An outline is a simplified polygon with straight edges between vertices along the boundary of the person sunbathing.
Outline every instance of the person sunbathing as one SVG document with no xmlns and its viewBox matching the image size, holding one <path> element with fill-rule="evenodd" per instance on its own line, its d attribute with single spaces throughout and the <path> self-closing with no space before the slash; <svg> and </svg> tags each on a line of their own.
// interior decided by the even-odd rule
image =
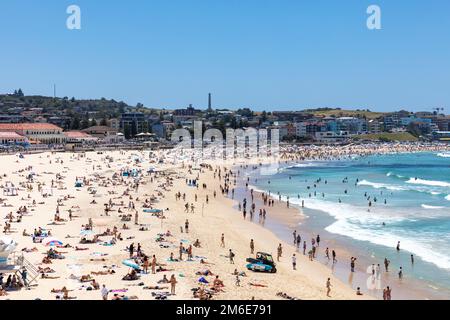
<svg viewBox="0 0 450 320">
<path fill-rule="evenodd" d="M 133 269 L 133 270 L 122 278 L 122 280 L 128 281 L 132 281 L 137 280 L 139 279 L 139 275 L 137 274 L 136 270 Z"/>
<path fill-rule="evenodd" d="M 52 262 L 50 258 L 48 257 L 44 257 L 42 261 L 43 264 L 52 264 Z"/>
<path fill-rule="evenodd" d="M 106 275 L 115 274 L 115 271 L 113 270 L 110 270 L 106 271 L 100 271 L 96 272 L 92 271 L 91 274 L 96 275 Z"/>
<path fill-rule="evenodd" d="M 196 275 L 208 276 L 212 275 L 210 276 L 215 275 L 208 269 L 204 269 L 206 270 L 198 271 L 197 270 Z"/>
<path fill-rule="evenodd" d="M 214 279 L 213 286 L 214 290 L 219 291 L 224 287 L 224 285 L 223 281 L 219 279 L 219 276 L 216 276 L 215 281 Z"/>
<path fill-rule="evenodd" d="M 174 271 L 174 269 L 169 269 L 165 268 L 160 265 L 156 270 L 156 272 L 161 272 Z"/>
<path fill-rule="evenodd" d="M 51 293 L 63 293 L 65 291 L 74 291 L 72 290 L 68 290 L 66 289 L 68 288 L 64 287 L 61 289 L 54 289 L 54 287 L 51 291 Z"/>
<path fill-rule="evenodd" d="M 200 239 L 196 239 L 196 240 L 193 245 L 193 246 L 197 248 L 201 248 L 201 244 L 199 240 Z"/>
<path fill-rule="evenodd" d="M 56 272 L 52 269 L 48 267 L 42 268 L 43 267 L 38 267 L 38 272 L 43 273 L 54 273 Z"/>
<path fill-rule="evenodd" d="M 98 290 L 100 289 L 100 285 L 98 284 L 99 283 L 94 280 L 96 279 L 93 279 L 91 284 L 94 290 Z"/>
<path fill-rule="evenodd" d="M 158 284 L 165 283 L 169 283 L 169 278 L 168 280 L 166 275 L 163 275 L 163 279 L 162 279 L 157 282 Z"/>
<path fill-rule="evenodd" d="M 92 282 L 90 281 L 95 280 L 89 275 L 82 275 L 80 279 L 80 282 Z"/>
<path fill-rule="evenodd" d="M 45 273 L 41 273 L 41 278 L 44 279 L 58 279 L 61 277 L 59 276 L 50 276 Z"/>
</svg>

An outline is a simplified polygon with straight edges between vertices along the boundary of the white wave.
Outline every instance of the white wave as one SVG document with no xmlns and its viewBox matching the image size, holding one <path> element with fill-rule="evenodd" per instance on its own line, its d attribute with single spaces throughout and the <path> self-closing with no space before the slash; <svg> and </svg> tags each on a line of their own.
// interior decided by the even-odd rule
<svg viewBox="0 0 450 320">
<path fill-rule="evenodd" d="M 405 177 L 401 175 L 395 174 L 392 172 L 388 172 L 386 175 L 387 177 L 394 176 L 401 179 L 401 178 L 405 178 Z"/>
<path fill-rule="evenodd" d="M 450 195 L 448 195 L 444 198 L 449 201 L 450 201 Z"/>
<path fill-rule="evenodd" d="M 442 209 L 446 207 L 438 206 L 434 206 L 423 204 L 420 206 L 425 209 Z"/>
<path fill-rule="evenodd" d="M 450 183 L 448 182 L 441 181 L 437 181 L 414 178 L 410 178 L 406 183 L 412 184 L 416 184 L 432 186 L 443 187 L 450 187 Z"/>
<path fill-rule="evenodd" d="M 328 213 L 337 220 L 325 229 L 329 232 L 362 241 L 367 241 L 377 245 L 394 248 L 398 241 L 401 241 L 402 248 L 441 268 L 450 269 L 450 256 L 437 251 L 435 247 L 431 244 L 425 242 L 429 239 L 422 239 L 417 237 L 394 234 L 392 230 L 387 227 L 380 227 L 383 222 L 390 224 L 413 219 L 404 212 L 398 212 L 391 210 L 373 212 L 367 212 L 366 208 L 345 204 L 338 204 L 331 202 L 313 199 L 306 199 L 304 207 Z M 291 201 L 296 202 L 297 198 Z"/>
<path fill-rule="evenodd" d="M 358 182 L 358 185 L 366 186 L 370 186 L 376 189 L 380 189 L 380 188 L 397 191 L 402 191 L 409 190 L 401 186 L 396 185 L 392 185 L 388 184 L 371 182 L 366 180 L 361 180 L 363 181 Z"/>
<path fill-rule="evenodd" d="M 450 153 L 438 153 L 437 156 L 440 157 L 446 158 L 450 158 Z"/>
<path fill-rule="evenodd" d="M 380 245 L 391 248 L 395 247 L 397 240 L 401 242 L 402 249 L 412 253 L 422 258 L 423 260 L 434 264 L 440 268 L 446 269 L 450 269 L 450 257 L 447 255 L 436 251 L 434 246 L 432 244 L 426 243 L 413 237 L 398 236 L 386 230 L 373 230 L 361 228 L 344 220 L 339 220 L 325 229 L 329 232 L 345 236 L 349 236 L 357 240 L 370 242 L 374 244 Z"/>
</svg>

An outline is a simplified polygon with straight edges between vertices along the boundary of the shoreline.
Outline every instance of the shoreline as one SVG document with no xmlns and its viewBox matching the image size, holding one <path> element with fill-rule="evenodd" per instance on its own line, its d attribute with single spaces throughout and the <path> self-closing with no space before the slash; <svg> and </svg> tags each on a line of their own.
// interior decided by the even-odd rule
<svg viewBox="0 0 450 320">
<path fill-rule="evenodd" d="M 369 267 L 372 263 L 380 263 L 380 261 L 376 262 L 372 257 L 366 255 L 371 253 L 364 249 L 364 241 L 357 240 L 346 236 L 330 233 L 324 229 L 335 219 L 326 212 L 305 208 L 301 208 L 300 204 L 291 203 L 290 207 L 295 208 L 300 212 L 296 224 L 293 224 L 291 220 L 287 221 L 283 215 L 275 215 L 274 219 L 279 220 L 273 225 L 267 224 L 266 227 L 270 229 L 279 237 L 286 241 L 292 237 L 291 235 L 294 230 L 300 231 L 303 240 L 303 234 L 307 234 L 311 235 L 320 234 L 324 243 L 328 243 L 328 246 L 336 248 L 339 256 L 344 257 L 344 261 L 345 266 L 340 265 L 332 271 L 342 281 L 356 289 L 358 285 L 362 291 L 378 299 L 381 299 L 382 290 L 363 290 L 366 286 L 366 280 L 369 276 L 363 266 Z M 389 285 L 393 290 L 396 299 L 413 299 L 418 300 L 426 298 L 429 299 L 446 299 L 449 289 L 441 288 L 437 291 L 436 285 L 427 280 L 415 278 L 408 278 L 407 282 L 400 282 L 394 277 L 390 280 L 389 274 L 385 274 L 385 279 L 381 282 Z M 356 273 L 353 274 L 349 272 L 350 259 L 356 252 L 358 255 L 358 262 L 356 266 Z M 320 249 L 318 261 L 324 265 L 329 266 L 330 264 L 325 257 L 322 251 L 325 248 Z M 275 200 L 275 204 L 286 207 L 286 198 L 280 201 L 272 193 L 271 198 Z M 321 219 L 328 219 L 329 223 L 324 224 L 322 220 L 320 227 L 314 224 L 317 215 L 321 216 Z M 263 193 L 268 191 L 261 190 L 260 188 L 250 184 L 249 189 L 253 188 L 259 196 Z M 424 151 L 404 152 L 393 152 L 388 154 L 416 153 L 430 152 L 428 149 Z M 251 179 L 260 177 L 253 170 L 249 170 Z M 283 163 L 286 167 L 301 164 L 301 162 Z M 369 242 L 369 246 L 380 246 Z M 423 260 L 417 257 L 418 263 Z"/>
<path fill-rule="evenodd" d="M 68 287 L 69 295 L 79 300 L 101 300 L 100 290 L 92 290 L 91 280 L 82 283 L 81 277 L 89 275 L 101 285 L 105 284 L 111 292 L 128 299 L 154 300 L 153 293 L 160 294 L 168 289 L 155 289 L 145 290 L 141 283 L 155 288 L 162 276 L 174 274 L 177 280 L 177 295 L 165 295 L 169 299 L 194 299 L 192 289 L 199 287 L 197 272 L 208 268 L 223 281 L 225 288 L 212 296 L 218 300 L 248 300 L 253 297 L 257 300 L 284 299 L 276 294 L 282 291 L 292 297 L 315 300 L 328 299 L 368 299 L 368 296 L 358 297 L 352 289 L 333 276 L 327 268 L 317 263 L 309 263 L 305 257 L 298 257 L 298 271 L 292 271 L 290 257 L 295 250 L 289 244 L 279 240 L 273 232 L 242 220 L 232 201 L 220 193 L 220 186 L 224 181 L 214 178 L 214 170 L 225 167 L 219 163 L 214 169 L 201 168 L 197 171 L 181 164 L 174 166 L 164 152 L 158 152 L 156 157 L 150 157 L 148 152 L 113 151 L 101 153 L 90 152 L 83 154 L 68 153 L 27 155 L 23 160 L 13 155 L 3 158 L 2 185 L 9 181 L 18 187 L 18 196 L 3 196 L 2 231 L 7 221 L 6 216 L 10 210 L 13 217 L 11 231 L 5 235 L 18 243 L 16 251 L 37 267 L 53 269 L 45 278 L 40 278 L 27 289 L 9 291 L 0 300 L 30 300 L 38 298 L 45 300 L 54 300 L 60 295 L 50 290 Z M 126 248 L 132 243 L 141 243 L 143 252 L 147 255 L 155 255 L 159 265 L 169 270 L 155 273 L 141 273 L 138 280 L 128 281 L 121 280 L 131 269 L 122 264 L 129 256 Z M 246 258 L 252 256 L 249 247 L 250 238 L 255 240 L 255 250 L 275 254 L 278 243 L 283 243 L 283 258 L 277 264 L 277 274 L 257 273 L 245 269 Z M 29 233 L 39 227 L 49 229 L 54 237 L 63 243 L 65 247 L 51 247 L 62 253 L 64 259 L 53 259 L 51 264 L 42 263 L 50 247 L 40 243 L 33 243 L 31 236 L 22 236 L 23 229 Z M 103 234 L 107 228 L 117 226 L 122 236 L 114 245 L 102 245 L 112 240 L 112 235 L 100 236 L 101 242 L 92 244 L 80 244 L 80 231 L 91 218 L 94 234 Z M 177 257 L 180 240 L 187 247 L 197 239 L 201 240 L 201 248 L 194 247 L 194 260 L 190 261 L 174 262 L 167 259 L 172 251 Z M 126 167 L 142 170 L 139 189 L 133 187 L 134 179 L 117 175 Z M 165 219 L 160 219 L 142 210 L 146 200 L 155 197 L 152 206 L 164 210 Z M 139 225 L 122 221 L 121 216 L 135 213 L 128 206 L 130 201 L 135 203 L 139 218 Z M 176 192 L 185 193 L 187 202 L 195 204 L 195 212 L 184 213 L 185 202 L 173 198 Z M 26 189 L 23 183 L 30 171 L 35 172 L 32 191 Z M 155 239 L 168 230 L 172 233 L 162 247 Z M 207 187 L 198 189 L 188 185 L 185 180 L 197 178 L 200 186 L 204 183 Z M 27 205 L 28 213 L 23 215 L 20 222 L 16 221 L 18 207 Z M 247 274 L 241 280 L 240 286 L 235 285 L 234 269 Z M 327 277 L 331 277 L 333 286 L 331 296 L 327 298 L 325 284 Z M 45 198 L 37 189 L 38 182 L 52 192 Z M 76 177 L 84 177 L 87 185 L 80 187 L 75 186 Z M 104 205 L 111 199 L 113 204 L 111 212 L 105 216 Z M 227 254 L 230 248 L 235 254 L 235 264 L 230 264 Z M 206 290 L 211 290 L 214 276 L 205 276 L 210 283 L 205 285 Z M 55 223 L 55 212 L 58 202 L 61 221 Z M 182 230 L 186 219 L 190 219 L 189 234 Z M 226 248 L 220 246 L 220 233 L 225 233 Z M 156 173 L 144 173 L 149 166 L 158 168 Z M 50 187 L 57 174 L 61 175 L 55 187 Z M 69 220 L 68 209 L 73 211 L 73 220 Z M 200 257 L 205 257 L 207 265 L 200 263 Z M 165 159 L 165 164 L 158 164 L 158 159 Z M 142 157 L 142 161 L 136 162 L 136 157 Z M 209 203 L 204 202 L 209 195 Z M 215 190 L 217 197 L 212 197 Z M 115 273 L 104 273 L 111 270 Z"/>
</svg>

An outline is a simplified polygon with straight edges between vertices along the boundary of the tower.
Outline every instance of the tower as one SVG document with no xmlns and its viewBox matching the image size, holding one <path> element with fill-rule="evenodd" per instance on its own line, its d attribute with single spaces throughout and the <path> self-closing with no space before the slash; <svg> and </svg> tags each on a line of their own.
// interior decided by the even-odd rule
<svg viewBox="0 0 450 320">
<path fill-rule="evenodd" d="M 208 110 L 206 111 L 211 112 L 213 111 L 212 106 L 212 97 L 211 93 L 209 93 L 208 98 Z"/>
</svg>

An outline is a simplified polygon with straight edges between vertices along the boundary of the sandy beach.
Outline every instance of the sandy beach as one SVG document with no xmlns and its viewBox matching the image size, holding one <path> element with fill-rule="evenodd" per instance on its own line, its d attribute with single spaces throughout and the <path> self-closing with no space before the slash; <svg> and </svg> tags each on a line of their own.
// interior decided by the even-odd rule
<svg viewBox="0 0 450 320">
<path fill-rule="evenodd" d="M 23 255 L 35 268 L 41 268 L 41 275 L 26 288 L 8 291 L 0 299 L 55 299 L 64 297 L 69 299 L 92 300 L 102 299 L 102 285 L 109 291 L 108 298 L 141 299 L 194 299 L 210 297 L 214 299 L 368 299 L 367 295 L 357 297 L 355 290 L 335 277 L 330 268 L 297 253 L 297 270 L 292 270 L 291 259 L 296 250 L 292 245 L 280 240 L 269 230 L 242 218 L 242 214 L 236 210 L 237 202 L 227 197 L 220 191 L 224 184 L 225 169 L 220 165 L 190 169 L 184 162 L 174 165 L 160 159 L 164 155 L 133 151 L 110 151 L 102 153 L 46 153 L 23 156 L 11 155 L 2 157 L 1 183 L 3 187 L 14 185 L 18 195 L 2 195 L 2 216 L 2 236 L 12 238 L 17 244 L 14 256 Z M 246 269 L 246 258 L 255 256 L 258 251 L 270 253 L 276 259 L 279 243 L 284 249 L 275 274 L 255 272 Z M 122 262 L 130 258 L 129 248 L 132 243 L 134 247 L 132 258 L 142 270 L 145 264 L 143 257 L 148 256 L 148 273 L 131 274 L 132 280 L 122 280 L 132 270 Z M 48 245 L 48 239 L 44 238 L 42 243 L 34 243 L 32 235 L 39 228 L 51 233 L 53 247 Z M 179 258 L 179 244 L 192 253 L 192 261 L 188 261 L 188 254 L 184 252 L 182 261 L 176 262 L 169 259 L 172 252 L 175 259 Z M 169 280 L 173 274 L 176 279 L 176 295 L 170 295 L 171 284 L 159 282 L 165 275 Z M 56 257 L 63 255 L 63 259 L 45 259 L 50 249 L 57 250 Z M 96 243 L 80 243 L 81 239 L 94 237 Z M 326 283 L 330 277 L 331 295 L 327 297 Z M 230 264 L 229 249 L 235 254 L 234 264 Z M 246 273 L 236 281 L 235 270 Z M 152 275 L 152 265 L 163 270 Z M 254 255 L 250 251 L 250 239 L 254 240 Z M 189 233 L 185 229 L 185 221 L 189 220 Z M 192 289 L 201 288 L 195 298 Z M 195 180 L 197 187 L 188 184 L 189 180 Z M 208 283 L 201 284 L 198 280 L 203 277 Z M 159 218 L 158 210 L 162 210 L 164 219 Z M 193 246 L 198 238 L 201 247 Z M 224 233 L 225 247 L 220 243 Z M 2 271 L 4 283 L 8 275 Z M 16 213 L 22 206 L 22 215 Z M 129 172 L 129 176 L 123 176 L 123 172 Z M 184 211 L 188 202 L 188 212 Z"/>
</svg>

